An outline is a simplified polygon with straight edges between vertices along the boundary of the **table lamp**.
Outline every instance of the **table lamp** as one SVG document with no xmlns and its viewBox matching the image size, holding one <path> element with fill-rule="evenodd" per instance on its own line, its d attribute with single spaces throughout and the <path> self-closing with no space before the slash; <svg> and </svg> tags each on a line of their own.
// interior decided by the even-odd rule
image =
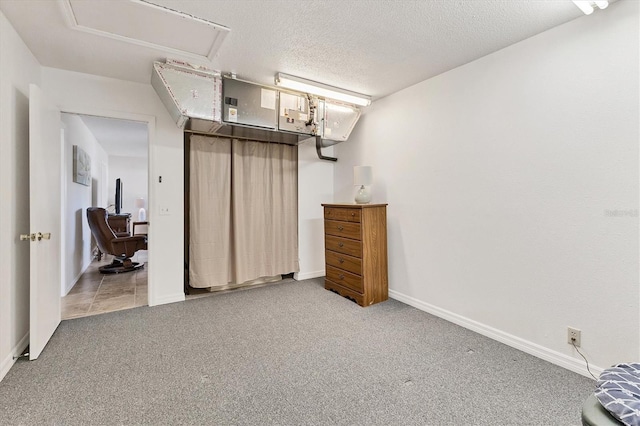
<svg viewBox="0 0 640 426">
<path fill-rule="evenodd" d="M 368 188 L 365 187 L 372 184 L 372 166 L 354 166 L 354 186 L 360 186 L 360 187 L 355 197 L 355 202 L 358 204 L 368 204 L 371 200 L 371 194 Z"/>
<path fill-rule="evenodd" d="M 145 202 L 144 198 L 137 198 L 135 204 L 136 208 L 139 208 L 138 215 L 138 221 L 142 222 L 147 220 L 146 219 Z"/>
</svg>

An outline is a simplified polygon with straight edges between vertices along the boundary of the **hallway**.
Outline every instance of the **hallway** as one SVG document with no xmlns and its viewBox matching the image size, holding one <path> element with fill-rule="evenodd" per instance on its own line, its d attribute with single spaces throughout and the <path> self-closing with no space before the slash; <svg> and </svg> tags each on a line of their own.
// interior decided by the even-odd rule
<svg viewBox="0 0 640 426">
<path fill-rule="evenodd" d="M 133 259 L 137 262 L 142 262 L 146 265 L 137 271 L 117 274 L 101 274 L 97 268 L 111 262 L 112 256 L 105 256 L 102 261 L 94 260 L 67 295 L 61 299 L 62 320 L 77 318 L 143 306 L 147 306 L 148 302 L 147 280 L 148 252 L 143 250 L 137 252 Z"/>
</svg>

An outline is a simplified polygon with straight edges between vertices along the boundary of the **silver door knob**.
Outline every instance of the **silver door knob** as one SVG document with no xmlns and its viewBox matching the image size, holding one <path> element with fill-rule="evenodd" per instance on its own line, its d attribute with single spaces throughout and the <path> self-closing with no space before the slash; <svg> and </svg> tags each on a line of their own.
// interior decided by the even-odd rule
<svg viewBox="0 0 640 426">
<path fill-rule="evenodd" d="M 35 241 L 36 237 L 36 235 L 34 234 L 21 234 L 20 236 L 20 240 L 22 241 L 26 241 L 30 240 L 31 241 Z"/>
</svg>

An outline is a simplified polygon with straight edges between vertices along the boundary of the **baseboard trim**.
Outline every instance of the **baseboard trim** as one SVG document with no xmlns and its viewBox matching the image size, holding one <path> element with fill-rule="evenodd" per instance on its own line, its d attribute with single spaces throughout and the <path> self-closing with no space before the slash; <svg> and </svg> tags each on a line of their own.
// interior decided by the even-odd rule
<svg viewBox="0 0 640 426">
<path fill-rule="evenodd" d="M 0 381 L 2 381 L 11 368 L 15 363 L 17 359 L 13 357 L 18 357 L 25 350 L 29 343 L 29 331 L 26 334 L 10 352 L 5 358 L 0 365 Z"/>
<path fill-rule="evenodd" d="M 68 283 L 67 284 L 65 287 L 64 294 L 62 294 L 62 297 L 65 297 L 71 290 L 75 285 L 79 279 L 81 275 L 80 273 L 75 279 Z"/>
<path fill-rule="evenodd" d="M 87 268 L 84 268 L 70 283 L 69 282 L 65 288 L 65 292 L 63 296 L 63 297 L 66 296 L 77 283 L 80 278 Z"/>
<path fill-rule="evenodd" d="M 91 264 L 91 262 L 87 263 L 89 264 L 84 265 L 84 266 L 77 276 L 71 282 L 66 285 L 64 295 L 63 293 L 62 297 L 66 296 L 77 283 L 81 277 L 87 270 Z"/>
<path fill-rule="evenodd" d="M 149 306 L 154 306 L 172 303 L 178 302 L 182 302 L 186 300 L 184 293 L 176 293 L 178 294 L 169 295 L 158 298 L 153 298 L 149 300 Z"/>
<path fill-rule="evenodd" d="M 470 319 L 427 303 L 394 290 L 389 290 L 389 296 L 394 299 L 473 331 L 539 358 L 589 378 L 591 377 L 586 368 L 585 362 L 581 359 L 577 359 L 542 346 Z M 590 369 L 597 378 L 604 369 L 590 364 Z"/>
<path fill-rule="evenodd" d="M 315 278 L 322 277 L 326 276 L 325 275 L 325 270 L 319 270 L 321 271 L 301 272 L 294 273 L 294 279 L 298 281 Z"/>
</svg>

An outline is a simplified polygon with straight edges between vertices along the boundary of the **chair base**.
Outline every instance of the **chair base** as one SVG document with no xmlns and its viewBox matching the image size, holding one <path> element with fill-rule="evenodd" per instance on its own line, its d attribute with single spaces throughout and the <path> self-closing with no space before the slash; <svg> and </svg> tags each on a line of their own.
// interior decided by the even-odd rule
<svg viewBox="0 0 640 426">
<path fill-rule="evenodd" d="M 98 268 L 101 274 L 113 274 L 131 272 L 135 271 L 144 267 L 144 263 L 132 262 L 131 259 L 125 259 L 123 260 L 115 258 L 111 264 L 103 266 Z"/>
</svg>

